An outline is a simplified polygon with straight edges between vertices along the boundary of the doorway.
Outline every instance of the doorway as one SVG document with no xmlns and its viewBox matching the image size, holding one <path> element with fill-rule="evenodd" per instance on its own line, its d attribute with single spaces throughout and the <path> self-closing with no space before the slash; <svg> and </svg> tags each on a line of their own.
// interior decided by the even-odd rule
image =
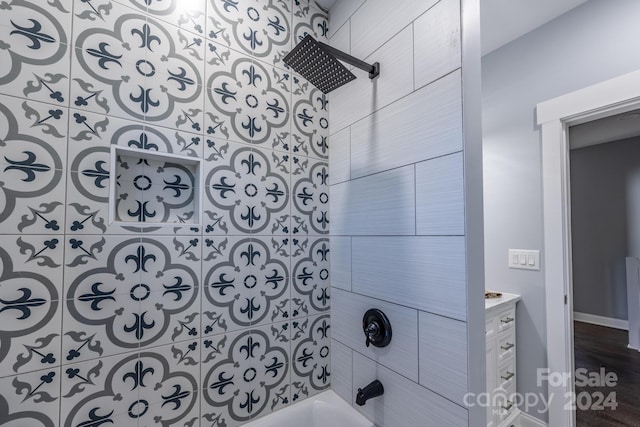
<svg viewBox="0 0 640 427">
<path fill-rule="evenodd" d="M 575 390 L 576 426 L 635 425 L 640 417 L 640 409 L 637 405 L 637 385 L 640 381 L 640 353 L 635 349 L 629 349 L 626 258 L 640 253 L 640 236 L 636 231 L 640 224 L 640 116 L 637 111 L 631 111 L 569 128 L 571 225 L 574 333 Z"/>
<path fill-rule="evenodd" d="M 640 70 L 538 104 L 537 109 L 537 122 L 541 126 L 542 146 L 544 246 L 543 252 L 546 301 L 547 355 L 548 368 L 552 374 L 564 375 L 574 372 L 573 280 L 572 276 L 569 159 L 569 127 L 640 108 Z M 575 411 L 567 410 L 574 395 L 574 383 L 570 380 L 547 382 L 550 400 L 549 411 L 549 426 L 576 426 Z"/>
</svg>

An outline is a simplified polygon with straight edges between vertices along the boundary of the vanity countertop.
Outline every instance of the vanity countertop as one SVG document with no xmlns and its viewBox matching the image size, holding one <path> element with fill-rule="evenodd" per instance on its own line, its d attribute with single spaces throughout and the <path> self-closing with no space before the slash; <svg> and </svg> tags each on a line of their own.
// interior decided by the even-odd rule
<svg viewBox="0 0 640 427">
<path fill-rule="evenodd" d="M 520 300 L 520 295 L 506 293 L 502 292 L 502 296 L 498 298 L 485 298 L 485 311 L 491 311 L 497 309 L 509 303 L 514 303 Z"/>
</svg>

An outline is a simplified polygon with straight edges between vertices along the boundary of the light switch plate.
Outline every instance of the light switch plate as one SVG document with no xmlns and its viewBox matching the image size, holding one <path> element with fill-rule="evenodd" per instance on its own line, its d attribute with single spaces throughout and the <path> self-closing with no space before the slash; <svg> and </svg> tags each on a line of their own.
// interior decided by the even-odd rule
<svg viewBox="0 0 640 427">
<path fill-rule="evenodd" d="M 535 250 L 509 249 L 508 258 L 508 268 L 531 270 L 540 270 L 540 250 Z"/>
</svg>

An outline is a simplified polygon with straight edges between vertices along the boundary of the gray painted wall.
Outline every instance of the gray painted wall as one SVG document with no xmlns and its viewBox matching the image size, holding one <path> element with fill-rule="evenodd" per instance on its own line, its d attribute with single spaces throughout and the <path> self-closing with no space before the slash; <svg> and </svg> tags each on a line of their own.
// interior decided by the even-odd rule
<svg viewBox="0 0 640 427">
<path fill-rule="evenodd" d="M 530 271 L 507 269 L 507 248 L 542 249 L 542 211 L 540 134 L 535 122 L 536 103 L 636 70 L 640 68 L 640 26 L 637 19 L 640 14 L 640 2 L 633 0 L 592 0 L 483 58 L 482 80 L 483 88 L 483 134 L 485 229 L 486 287 L 520 294 L 524 298 L 518 305 L 518 384 L 518 392 L 546 393 L 546 386 L 536 386 L 536 369 L 546 367 L 545 297 L 543 271 Z M 538 412 L 539 407 L 527 410 L 531 415 L 546 420 L 547 414 Z"/>
<path fill-rule="evenodd" d="M 601 316 L 627 320 L 626 272 L 625 256 L 640 256 L 640 137 L 583 148 L 571 151 L 571 190 L 574 311 Z"/>
<path fill-rule="evenodd" d="M 368 0 L 331 10 L 331 22 L 341 26 L 332 33 L 331 44 L 365 60 L 381 62 L 381 76 L 372 82 L 364 72 L 354 71 L 359 79 L 330 93 L 331 276 L 332 280 L 332 389 L 351 403 L 358 389 L 377 378 L 384 384 L 385 395 L 356 408 L 381 427 L 436 425 L 464 426 L 481 424 L 487 419 L 483 408 L 468 409 L 462 401 L 466 391 L 481 392 L 485 390 L 484 365 L 482 193 L 480 122 L 480 87 L 479 4 L 477 0 L 404 1 Z M 365 310 L 375 307 L 385 311 L 393 326 L 393 340 L 387 348 L 366 347 L 361 322 Z"/>
</svg>

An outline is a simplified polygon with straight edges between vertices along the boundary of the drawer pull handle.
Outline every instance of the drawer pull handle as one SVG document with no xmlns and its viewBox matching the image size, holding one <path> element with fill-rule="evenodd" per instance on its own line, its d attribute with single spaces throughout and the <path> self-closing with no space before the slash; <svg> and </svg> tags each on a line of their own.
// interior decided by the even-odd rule
<svg viewBox="0 0 640 427">
<path fill-rule="evenodd" d="M 510 323 L 514 321 L 514 318 L 508 317 L 504 318 L 506 319 L 500 319 L 500 322 L 506 324 Z"/>
<path fill-rule="evenodd" d="M 506 375 L 501 375 L 501 378 L 506 381 L 507 380 L 511 379 L 514 375 L 514 373 L 508 371 L 507 370 Z"/>
<path fill-rule="evenodd" d="M 514 347 L 514 344 L 510 343 L 506 343 L 506 345 L 502 346 L 501 345 L 501 349 L 505 351 L 509 350 Z"/>
<path fill-rule="evenodd" d="M 506 411 L 508 411 L 513 407 L 514 403 L 510 401 L 506 401 L 508 402 L 508 405 L 504 406 L 501 407 Z"/>
</svg>

